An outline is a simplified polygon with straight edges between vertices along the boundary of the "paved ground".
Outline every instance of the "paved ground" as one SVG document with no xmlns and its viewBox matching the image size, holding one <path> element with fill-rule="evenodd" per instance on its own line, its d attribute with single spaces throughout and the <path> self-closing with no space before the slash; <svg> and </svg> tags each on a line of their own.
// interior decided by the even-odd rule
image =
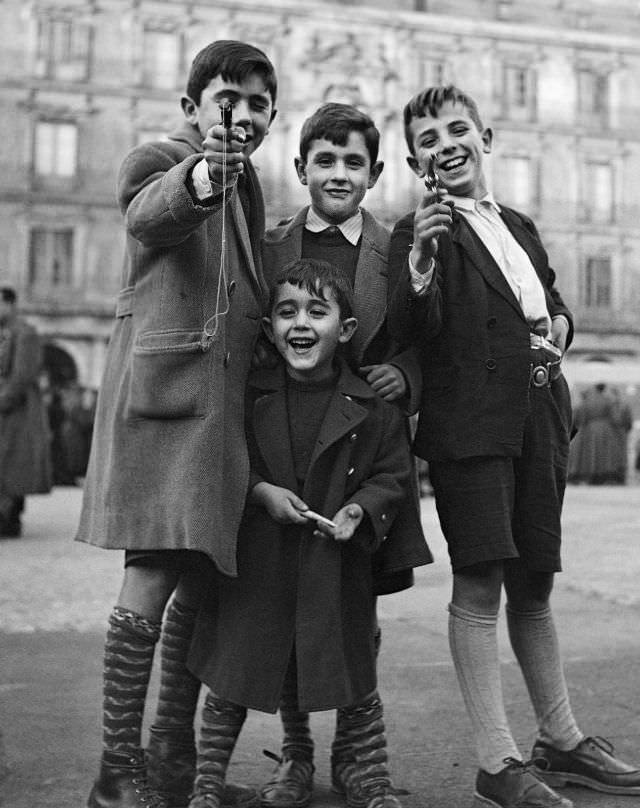
<svg viewBox="0 0 640 808">
<path fill-rule="evenodd" d="M 118 553 L 101 551 L 71 542 L 78 514 L 80 490 L 58 488 L 51 496 L 30 498 L 22 541 L 0 541 L 0 726 L 11 771 L 0 790 L 3 808 L 83 808 L 99 755 L 101 659 L 106 618 L 118 590 L 121 560 Z M 571 488 L 568 492 L 565 516 L 565 572 L 558 577 L 554 601 L 574 710 L 586 732 L 608 737 L 624 757 L 640 762 L 640 487 Z M 449 569 L 431 498 L 423 500 L 423 518 L 437 562 L 419 572 L 414 589 L 380 600 L 382 628 L 381 688 L 385 702 L 391 767 L 395 782 L 412 792 L 403 799 L 406 808 L 469 808 L 475 765 L 465 716 L 449 658 L 446 636 L 446 608 L 449 592 Z M 251 713 L 235 756 L 231 777 L 258 786 L 270 773 L 271 763 L 261 753 L 262 748 L 278 749 L 278 727 L 276 717 Z M 503 620 L 500 628 L 505 696 L 516 736 L 525 754 L 534 737 L 534 723 L 521 678 L 508 646 Z M 318 749 L 315 805 L 324 808 L 342 803 L 328 791 L 327 749 L 332 733 L 333 715 L 319 713 L 312 718 Z M 580 789 L 567 789 L 576 807 L 630 808 L 640 804 L 640 798 L 611 797 Z"/>
</svg>

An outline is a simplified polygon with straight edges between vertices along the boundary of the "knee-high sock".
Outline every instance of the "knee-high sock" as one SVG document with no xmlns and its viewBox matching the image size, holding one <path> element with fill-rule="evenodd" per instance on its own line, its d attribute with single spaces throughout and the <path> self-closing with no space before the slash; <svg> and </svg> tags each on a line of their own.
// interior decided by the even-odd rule
<svg viewBox="0 0 640 808">
<path fill-rule="evenodd" d="M 116 606 L 111 613 L 104 654 L 103 691 L 103 743 L 106 750 L 121 751 L 140 747 L 142 721 L 155 648 L 160 632 L 160 624 L 148 620 L 140 615 Z"/>
<path fill-rule="evenodd" d="M 294 653 L 291 660 L 284 681 L 280 704 L 280 712 L 284 733 L 282 748 L 282 759 L 291 759 L 302 760 L 311 762 L 313 758 L 314 746 L 310 731 L 309 718 L 309 713 L 299 710 L 297 698 L 297 672 Z"/>
<path fill-rule="evenodd" d="M 349 759 L 349 742 L 346 736 L 343 724 L 344 722 L 344 711 L 338 710 L 336 714 L 336 720 L 334 736 L 331 749 L 331 762 L 332 768 L 345 760 Z M 373 638 L 376 663 L 380 654 L 381 642 L 381 629 L 378 623 L 375 608 L 375 603 L 374 601 Z"/>
<path fill-rule="evenodd" d="M 522 759 L 508 725 L 504 705 L 497 645 L 497 615 L 477 614 L 450 603 L 449 608 L 449 640 L 452 657 L 457 676 L 474 734 L 480 767 L 493 775 L 505 767 L 505 758 Z"/>
<path fill-rule="evenodd" d="M 191 642 L 196 615 L 196 611 L 177 602 L 174 596 L 168 606 L 163 623 L 160 648 L 161 670 L 157 709 L 153 726 L 165 728 L 192 728 L 200 690 L 200 682 L 185 666 Z"/>
<path fill-rule="evenodd" d="M 507 604 L 506 610 L 509 635 L 512 647 L 523 674 L 537 718 L 539 737 L 555 747 L 566 751 L 574 748 L 584 737 L 577 725 L 571 709 L 553 617 L 549 607 L 533 612 L 521 612 L 513 609 Z"/>
<path fill-rule="evenodd" d="M 200 741 L 198 745 L 197 771 L 194 787 L 195 794 L 211 794 L 221 805 L 228 765 L 247 714 L 246 709 L 208 693 L 203 709 Z"/>
<path fill-rule="evenodd" d="M 376 691 L 371 697 L 356 705 L 339 709 L 341 723 L 351 756 L 351 762 L 342 761 L 342 779 L 347 786 L 347 794 L 355 801 L 362 801 L 367 805 L 374 797 L 387 795 L 392 787 L 387 765 L 386 738 L 382 703 Z"/>
</svg>

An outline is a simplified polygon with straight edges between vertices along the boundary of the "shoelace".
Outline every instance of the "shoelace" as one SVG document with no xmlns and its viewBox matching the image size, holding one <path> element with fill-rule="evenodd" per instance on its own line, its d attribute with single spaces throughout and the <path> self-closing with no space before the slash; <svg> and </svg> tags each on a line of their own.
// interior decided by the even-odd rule
<svg viewBox="0 0 640 808">
<path fill-rule="evenodd" d="M 137 786 L 136 788 L 136 792 L 139 796 L 139 801 L 150 808 L 168 808 L 167 804 L 163 798 L 154 790 L 151 787 L 145 774 L 137 778 L 132 778 L 132 783 Z"/>
<path fill-rule="evenodd" d="M 307 781 L 309 774 L 313 772 L 313 764 L 309 761 L 300 761 L 292 758 L 286 759 L 264 748 L 262 753 L 267 757 L 273 760 L 278 764 L 278 768 L 269 782 L 269 784 L 292 782 L 296 783 L 303 784 Z M 305 770 L 309 767 L 309 773 Z"/>
<path fill-rule="evenodd" d="M 583 743 L 589 743 L 597 747 L 602 751 L 609 755 L 613 756 L 615 749 L 613 745 L 609 741 L 604 738 L 600 736 L 588 736 L 583 739 Z"/>
</svg>

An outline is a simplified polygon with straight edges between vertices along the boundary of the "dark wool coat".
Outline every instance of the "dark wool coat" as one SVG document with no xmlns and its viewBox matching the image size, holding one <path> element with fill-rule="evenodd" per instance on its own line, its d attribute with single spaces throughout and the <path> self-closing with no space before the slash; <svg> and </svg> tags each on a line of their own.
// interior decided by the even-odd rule
<svg viewBox="0 0 640 808">
<path fill-rule="evenodd" d="M 516 298 L 492 256 L 462 215 L 454 210 L 452 231 L 439 237 L 434 279 L 425 295 L 419 296 L 411 289 L 408 261 L 413 235 L 413 212 L 399 221 L 393 231 L 390 248 L 389 327 L 393 336 L 403 344 L 415 344 L 422 352 L 423 393 L 414 445 L 416 453 L 427 460 L 441 461 L 488 455 L 517 456 L 521 453 L 524 424 L 528 413 L 529 379 L 531 358 L 529 325 Z M 572 338 L 572 317 L 555 286 L 555 276 L 532 220 L 502 205 L 501 216 L 513 235 L 527 253 L 542 283 L 550 316 L 565 315 L 570 326 L 567 348 Z M 570 410 L 566 381 L 562 377 L 555 383 L 563 394 L 563 409 Z"/>
<path fill-rule="evenodd" d="M 376 687 L 372 623 L 371 551 L 383 542 L 401 503 L 412 468 L 402 413 L 376 396 L 368 385 L 344 366 L 331 400 L 312 455 L 302 497 L 312 509 L 331 517 L 346 503 L 359 503 L 367 514 L 355 537 L 346 543 L 312 536 L 314 526 L 278 525 L 262 507 L 249 506 L 240 531 L 238 551 L 239 578 L 231 579 L 220 576 L 211 600 L 200 612 L 192 645 L 190 667 L 217 695 L 249 708 L 275 713 L 279 704 L 284 676 L 294 647 L 296 651 L 299 707 L 303 710 L 322 710 L 355 703 Z M 248 426 L 253 476 L 294 491 L 297 487 L 289 436 L 284 372 L 278 368 L 257 373 L 252 382 L 253 405 Z"/>
<path fill-rule="evenodd" d="M 47 493 L 51 488 L 50 436 L 39 386 L 39 373 L 41 366 L 41 348 L 37 330 L 18 317 L 9 329 L 0 354 L 0 494 L 13 497 L 36 493 Z"/>
<path fill-rule="evenodd" d="M 413 346 L 403 348 L 386 334 L 389 231 L 363 208 L 363 230 L 354 283 L 354 303 L 358 326 L 348 346 L 355 367 L 370 363 L 389 363 L 398 367 L 404 374 L 408 387 L 408 394 L 403 403 L 407 413 L 415 413 L 420 403 L 422 378 L 417 351 Z M 376 594 L 392 593 L 411 586 L 413 582 L 412 568 L 433 561 L 420 524 L 420 506 L 417 486 L 410 484 L 408 488 L 409 494 L 395 522 L 388 541 L 384 543 L 374 560 Z M 301 257 L 303 236 L 308 210 L 306 205 L 290 221 L 267 231 L 262 248 L 264 273 L 267 283 L 289 262 Z M 372 355 L 371 345 L 380 346 L 379 334 L 386 336 L 382 342 L 386 347 L 382 354 Z"/>
<path fill-rule="evenodd" d="M 142 145 L 127 156 L 118 177 L 118 197 L 128 233 L 123 292 L 120 296 L 99 399 L 78 539 L 106 548 L 156 549 L 181 548 L 204 551 L 225 574 L 236 574 L 236 537 L 246 494 L 249 467 L 244 430 L 244 390 L 265 301 L 259 258 L 252 251 L 264 231 L 264 206 L 257 178 L 250 163 L 245 164 L 254 230 L 249 230 L 237 192 L 231 193 L 226 209 L 226 277 L 221 277 L 221 235 L 223 216 L 220 202 L 207 206 L 194 201 L 188 187 L 189 172 L 202 157 L 198 129 L 186 124 L 167 141 Z M 228 301 L 228 312 L 218 318 L 216 336 L 208 340 L 204 332 L 213 332 L 219 282 L 223 306 Z"/>
</svg>

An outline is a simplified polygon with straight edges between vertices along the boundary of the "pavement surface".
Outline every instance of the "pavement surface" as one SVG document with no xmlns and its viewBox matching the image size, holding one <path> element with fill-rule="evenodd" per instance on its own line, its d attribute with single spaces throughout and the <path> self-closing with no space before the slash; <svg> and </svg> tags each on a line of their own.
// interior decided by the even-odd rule
<svg viewBox="0 0 640 808">
<path fill-rule="evenodd" d="M 120 586 L 121 553 L 100 550 L 72 542 L 82 496 L 79 488 L 58 488 L 49 496 L 29 497 L 22 540 L 0 540 L 0 778 L 0 802 L 4 808 L 84 808 L 99 759 L 102 648 L 107 618 Z M 640 487 L 578 487 L 568 489 L 565 508 L 564 571 L 557 579 L 553 602 L 574 712 L 584 732 L 609 738 L 622 758 L 640 762 Z M 445 544 L 438 528 L 433 499 L 423 499 L 423 520 L 436 561 L 418 572 L 414 589 L 379 600 L 383 640 L 380 661 L 380 689 L 384 700 L 391 770 L 395 783 L 411 793 L 401 799 L 406 808 L 471 808 L 476 765 L 468 724 L 449 657 L 446 606 L 449 600 L 450 576 Z M 259 787 L 270 774 L 273 763 L 261 754 L 263 749 L 279 750 L 279 728 L 276 716 L 250 713 L 231 765 L 230 779 Z M 510 650 L 503 618 L 500 623 L 500 650 L 505 698 L 514 733 L 525 757 L 535 737 L 535 724 L 522 679 Z M 317 713 L 311 718 L 317 751 L 314 805 L 323 808 L 344 804 L 329 789 L 328 751 L 333 731 L 333 713 Z M 630 808 L 640 805 L 640 797 L 617 797 L 577 788 L 563 790 L 577 808 Z M 10 772 L 3 779 L 3 760 Z"/>
</svg>

